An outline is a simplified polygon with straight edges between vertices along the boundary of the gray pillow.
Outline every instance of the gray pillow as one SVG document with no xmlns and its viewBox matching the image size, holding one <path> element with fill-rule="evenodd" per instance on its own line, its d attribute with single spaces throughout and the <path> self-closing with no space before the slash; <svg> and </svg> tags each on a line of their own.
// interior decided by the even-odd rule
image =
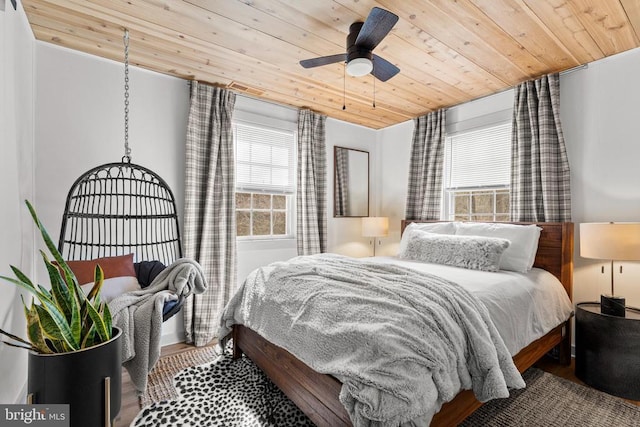
<svg viewBox="0 0 640 427">
<path fill-rule="evenodd" d="M 501 256 L 511 243 L 505 239 L 489 237 L 454 235 L 444 235 L 431 233 L 420 230 L 413 230 L 403 251 L 399 254 L 400 258 L 478 270 L 495 272 L 499 270 Z"/>
</svg>

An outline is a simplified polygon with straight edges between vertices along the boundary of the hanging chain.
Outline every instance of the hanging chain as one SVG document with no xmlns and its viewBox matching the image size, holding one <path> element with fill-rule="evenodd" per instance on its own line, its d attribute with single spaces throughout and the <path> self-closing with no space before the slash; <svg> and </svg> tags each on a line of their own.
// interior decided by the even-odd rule
<svg viewBox="0 0 640 427">
<path fill-rule="evenodd" d="M 124 150 L 125 155 L 122 159 L 131 162 L 131 150 L 129 146 L 129 33 L 127 29 L 125 29 L 125 33 L 123 38 L 125 50 L 124 63 L 125 67 L 124 92 Z"/>
<path fill-rule="evenodd" d="M 372 68 L 373 84 L 373 109 L 377 108 L 376 107 L 376 79 L 377 79 L 374 73 L 375 71 L 375 58 L 372 58 L 372 62 L 373 70 Z"/>
</svg>

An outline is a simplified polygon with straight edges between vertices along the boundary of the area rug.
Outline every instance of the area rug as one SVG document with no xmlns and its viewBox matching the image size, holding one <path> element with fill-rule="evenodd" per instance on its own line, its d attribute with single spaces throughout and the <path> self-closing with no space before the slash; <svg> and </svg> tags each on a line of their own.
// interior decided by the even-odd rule
<svg viewBox="0 0 640 427">
<path fill-rule="evenodd" d="M 232 360 L 230 348 L 210 363 L 185 369 L 175 376 L 174 382 L 177 398 L 158 401 L 142 409 L 130 426 L 172 426 L 279 427 L 313 427 L 313 423 L 246 357 L 236 360 Z"/>
<path fill-rule="evenodd" d="M 145 407 L 132 422 L 131 426 L 170 426 L 187 425 L 243 427 L 248 426 L 310 426 L 314 425 L 264 375 L 250 360 L 244 357 L 238 361 L 232 361 L 229 350 L 220 356 L 215 353 L 215 346 L 162 358 L 157 365 L 158 371 L 150 376 L 148 394 L 144 399 L 155 402 Z M 512 392 L 511 398 L 495 400 L 484 405 L 462 424 L 463 427 L 567 426 L 583 427 L 640 426 L 640 408 L 623 400 L 555 376 L 531 367 L 523 376 L 527 384 L 527 389 Z M 214 362 L 182 370 L 172 382 L 171 374 L 181 367 L 197 365 L 204 359 Z"/>
<path fill-rule="evenodd" d="M 623 400 L 531 367 L 523 376 L 527 385 L 525 389 L 513 391 L 510 398 L 491 401 L 484 405 L 462 424 L 463 427 L 508 427 L 527 426 L 564 427 L 623 427 L 640 426 L 640 408 Z"/>
<path fill-rule="evenodd" d="M 140 406 L 144 407 L 156 402 L 173 399 L 179 397 L 174 386 L 174 377 L 181 371 L 189 367 L 197 366 L 209 363 L 215 359 L 220 355 L 220 349 L 214 345 L 210 345 L 205 347 L 199 347 L 195 349 L 161 357 L 149 374 L 147 387 L 144 394 L 140 398 Z"/>
</svg>

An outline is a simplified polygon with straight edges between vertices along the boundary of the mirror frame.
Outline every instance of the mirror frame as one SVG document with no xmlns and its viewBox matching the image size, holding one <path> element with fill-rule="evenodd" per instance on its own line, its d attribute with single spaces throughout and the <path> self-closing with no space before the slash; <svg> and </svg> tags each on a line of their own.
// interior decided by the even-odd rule
<svg viewBox="0 0 640 427">
<path fill-rule="evenodd" d="M 346 147 L 340 146 L 334 146 L 334 168 L 333 203 L 333 218 L 360 218 L 369 216 L 370 192 L 370 157 L 368 151 Z M 338 203 L 336 203 L 337 189 L 338 180 L 337 179 L 337 155 L 338 149 L 349 150 L 366 154 L 366 162 L 367 167 L 366 178 L 367 191 L 366 194 L 366 211 L 364 215 L 338 215 L 337 208 Z"/>
</svg>

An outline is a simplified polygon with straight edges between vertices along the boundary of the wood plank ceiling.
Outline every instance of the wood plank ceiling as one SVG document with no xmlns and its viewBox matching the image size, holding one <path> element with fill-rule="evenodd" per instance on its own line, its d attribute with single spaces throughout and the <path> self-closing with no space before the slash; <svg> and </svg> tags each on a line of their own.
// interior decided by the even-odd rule
<svg viewBox="0 0 640 427">
<path fill-rule="evenodd" d="M 122 62 L 124 27 L 130 31 L 130 60 L 132 64 L 166 74 L 218 84 L 260 98 L 297 107 L 307 107 L 335 118 L 377 129 L 405 121 L 439 108 L 451 106 L 493 93 L 545 74 L 564 70 L 640 46 L 640 0 L 197 0 L 177 1 L 143 0 L 22 0 L 36 39 Z M 344 52 L 350 23 L 364 21 L 374 5 L 399 15 L 399 21 L 374 52 L 399 67 L 402 71 L 388 82 L 375 82 L 375 109 L 373 76 L 344 78 L 344 63 L 339 63 L 311 69 L 302 69 L 299 60 Z M 346 110 L 342 109 L 345 88 Z"/>
</svg>

